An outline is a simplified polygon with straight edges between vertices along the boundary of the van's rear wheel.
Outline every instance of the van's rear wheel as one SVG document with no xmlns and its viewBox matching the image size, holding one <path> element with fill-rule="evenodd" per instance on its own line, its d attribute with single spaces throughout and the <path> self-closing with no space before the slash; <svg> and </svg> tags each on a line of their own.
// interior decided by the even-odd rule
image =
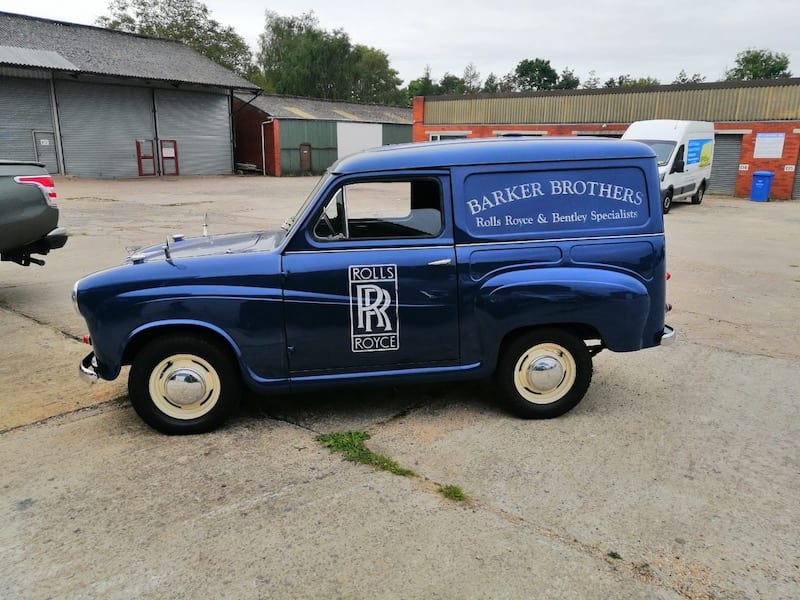
<svg viewBox="0 0 800 600">
<path fill-rule="evenodd" d="M 541 419 L 557 417 L 569 411 L 582 400 L 590 384 L 592 373 L 592 363 L 589 350 L 581 339 L 564 331 L 552 329 L 544 329 L 527 333 L 513 340 L 503 353 L 498 366 L 497 376 L 508 406 L 513 413 L 522 418 L 531 419 Z"/>
<path fill-rule="evenodd" d="M 692 204 L 701 204 L 704 196 L 705 188 L 705 184 L 703 181 L 698 188 L 696 193 L 692 196 L 691 201 Z"/>
<path fill-rule="evenodd" d="M 237 407 L 241 394 L 241 379 L 235 362 L 219 345 L 201 336 L 185 334 L 157 338 L 145 345 L 133 359 L 129 375 L 128 387 L 130 400 L 137 414 L 152 427 L 166 434 L 192 434 L 210 431 L 221 425 Z"/>
<path fill-rule="evenodd" d="M 673 197 L 673 192 L 670 188 L 664 195 L 662 199 L 662 208 L 663 214 L 667 214 L 671 208 Z"/>
</svg>

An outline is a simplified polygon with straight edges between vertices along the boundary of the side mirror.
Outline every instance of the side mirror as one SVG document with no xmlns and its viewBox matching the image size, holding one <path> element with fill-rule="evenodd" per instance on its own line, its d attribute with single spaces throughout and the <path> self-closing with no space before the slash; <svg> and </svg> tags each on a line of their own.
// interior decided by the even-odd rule
<svg viewBox="0 0 800 600">
<path fill-rule="evenodd" d="M 683 173 L 685 168 L 685 162 L 682 160 L 676 160 L 673 164 L 673 166 L 671 172 L 673 173 L 677 172 L 678 173 Z"/>
</svg>

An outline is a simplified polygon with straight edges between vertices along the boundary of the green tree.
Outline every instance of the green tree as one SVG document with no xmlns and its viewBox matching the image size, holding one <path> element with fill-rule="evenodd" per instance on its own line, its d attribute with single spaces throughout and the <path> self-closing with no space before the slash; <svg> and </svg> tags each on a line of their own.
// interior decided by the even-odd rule
<svg viewBox="0 0 800 600">
<path fill-rule="evenodd" d="M 469 94 L 478 94 L 481 90 L 481 80 L 480 73 L 474 63 L 471 62 L 465 67 L 462 79 L 464 82 L 464 93 Z"/>
<path fill-rule="evenodd" d="M 481 91 L 488 93 L 496 93 L 500 91 L 500 81 L 494 73 L 490 72 L 486 78 L 483 84 Z"/>
<path fill-rule="evenodd" d="M 513 92 L 518 91 L 515 74 L 509 73 L 502 77 L 499 83 L 499 91 L 504 93 L 509 92 Z"/>
<path fill-rule="evenodd" d="M 538 90 L 548 90 L 554 88 L 558 80 L 558 75 L 551 65 L 549 60 L 537 58 L 532 60 L 528 59 L 521 60 L 516 67 L 514 73 L 515 84 L 518 89 L 523 91 Z"/>
<path fill-rule="evenodd" d="M 362 45 L 356 45 L 353 50 L 354 59 L 353 70 L 353 100 L 360 102 L 372 103 L 403 104 L 406 100 L 399 88 L 402 82 L 397 71 L 390 66 L 388 55 L 383 51 Z"/>
<path fill-rule="evenodd" d="M 735 61 L 737 66 L 726 71 L 725 76 L 726 81 L 769 79 L 791 78 L 792 74 L 789 70 L 789 59 L 787 54 L 772 51 L 765 49 L 754 49 L 750 48 L 738 53 Z"/>
<path fill-rule="evenodd" d="M 407 104 L 407 98 L 399 88 L 401 81 L 396 70 L 391 68 L 387 54 L 380 50 L 362 45 L 353 45 L 347 33 L 340 29 L 328 31 L 321 28 L 313 11 L 299 16 L 282 16 L 272 11 L 265 11 L 265 30 L 259 37 L 259 51 L 257 57 L 258 75 L 252 79 L 270 92 L 335 100 L 396 104 Z"/>
<path fill-rule="evenodd" d="M 624 87 L 633 85 L 633 80 L 629 74 L 624 74 L 616 77 L 612 77 L 607 80 L 606 81 L 603 86 L 605 88 L 613 88 Z"/>
<path fill-rule="evenodd" d="M 635 79 L 632 83 L 633 86 L 656 86 L 661 85 L 660 80 L 656 78 L 647 76 L 648 77 L 642 77 Z"/>
<path fill-rule="evenodd" d="M 265 30 L 259 36 L 259 50 L 257 56 L 257 65 L 260 70 L 260 76 L 263 81 L 262 87 L 268 91 L 275 92 L 281 75 L 285 60 L 291 52 L 295 51 L 293 47 L 296 38 L 310 31 L 319 30 L 318 21 L 313 12 L 305 13 L 299 16 L 284 17 L 272 11 L 265 11 Z"/>
<path fill-rule="evenodd" d="M 604 87 L 607 88 L 632 87 L 637 86 L 651 86 L 660 85 L 660 81 L 658 79 L 650 77 L 641 77 L 634 80 L 629 74 L 619 75 L 620 76 L 610 78 L 605 82 Z"/>
<path fill-rule="evenodd" d="M 183 43 L 212 60 L 244 76 L 250 75 L 252 69 L 252 56 L 249 48 L 242 37 L 237 34 L 233 28 L 223 25 L 211 18 L 209 10 L 205 4 L 196 0 L 112 0 L 108 6 L 109 14 L 98 18 L 95 22 L 100 26 L 116 30 L 175 40 Z"/>
<path fill-rule="evenodd" d="M 685 70 L 683 68 L 672 82 L 672 84 L 681 85 L 696 83 L 700 83 L 704 82 L 706 78 L 698 73 L 694 73 L 692 76 L 688 76 Z"/>
<path fill-rule="evenodd" d="M 465 83 L 463 79 L 446 71 L 438 83 L 439 93 L 442 95 L 461 95 L 465 93 Z"/>
<path fill-rule="evenodd" d="M 439 95 L 440 93 L 439 89 L 435 82 L 432 80 L 430 66 L 426 65 L 423 76 L 422 77 L 411 81 L 408 85 L 408 93 L 410 98 L 417 96 L 430 96 Z"/>
<path fill-rule="evenodd" d="M 580 85 L 580 81 L 579 77 L 575 75 L 574 71 L 566 67 L 562 71 L 554 88 L 557 89 L 577 89 Z"/>
<path fill-rule="evenodd" d="M 351 100 L 353 93 L 354 65 L 355 59 L 348 35 L 342 29 L 331 32 L 321 30 L 314 30 L 305 32 L 293 39 L 289 45 L 290 50 L 284 58 L 276 85 L 276 92 L 280 94 L 304 96 L 333 100 Z"/>
<path fill-rule="evenodd" d="M 581 87 L 584 89 L 596 89 L 600 87 L 600 81 L 597 75 L 595 70 L 590 70 L 588 79 L 584 81 Z"/>
</svg>

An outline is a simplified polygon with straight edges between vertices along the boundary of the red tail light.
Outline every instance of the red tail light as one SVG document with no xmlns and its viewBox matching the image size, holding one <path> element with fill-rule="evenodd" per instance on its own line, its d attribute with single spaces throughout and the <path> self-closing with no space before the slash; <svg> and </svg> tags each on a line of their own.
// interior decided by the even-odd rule
<svg viewBox="0 0 800 600">
<path fill-rule="evenodd" d="M 91 339 L 90 335 L 87 334 L 82 337 L 82 342 L 85 344 L 91 345 Z"/>
<path fill-rule="evenodd" d="M 57 195 L 52 177 L 48 175 L 43 175 L 39 176 L 18 176 L 13 179 L 20 184 L 35 185 L 39 187 L 49 203 L 54 205 Z"/>
<path fill-rule="evenodd" d="M 666 272 L 666 279 L 667 281 L 671 279 L 671 274 L 668 272 Z"/>
</svg>

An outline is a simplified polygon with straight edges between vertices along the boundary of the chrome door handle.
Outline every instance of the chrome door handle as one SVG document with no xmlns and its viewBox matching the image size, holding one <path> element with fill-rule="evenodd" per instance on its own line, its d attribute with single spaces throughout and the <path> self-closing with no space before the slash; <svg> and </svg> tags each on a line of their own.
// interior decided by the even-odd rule
<svg viewBox="0 0 800 600">
<path fill-rule="evenodd" d="M 434 261 L 427 263 L 430 266 L 436 266 L 447 265 L 451 264 L 452 260 L 448 258 L 449 259 L 443 259 Z"/>
</svg>

